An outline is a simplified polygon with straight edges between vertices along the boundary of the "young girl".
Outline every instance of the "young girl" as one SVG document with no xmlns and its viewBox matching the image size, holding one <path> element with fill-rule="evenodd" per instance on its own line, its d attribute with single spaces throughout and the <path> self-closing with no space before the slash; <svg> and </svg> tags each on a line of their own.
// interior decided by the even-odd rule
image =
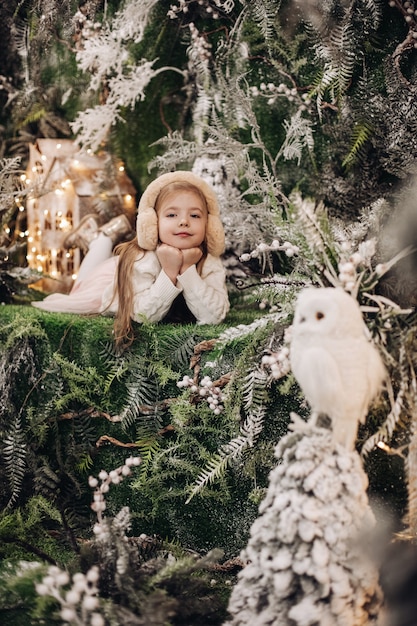
<svg viewBox="0 0 417 626">
<path fill-rule="evenodd" d="M 224 249 L 224 231 L 220 219 L 217 198 L 211 187 L 203 180 L 190 172 L 179 171 L 161 175 L 148 186 L 139 202 L 137 220 L 137 238 L 118 245 L 115 249 L 116 256 L 112 255 L 112 227 L 86 231 L 85 239 L 89 240 L 88 251 L 80 268 L 79 276 L 69 295 L 53 294 L 40 301 L 31 303 L 36 307 L 49 311 L 85 314 L 101 313 L 115 315 L 115 339 L 117 344 L 130 344 L 133 339 L 132 320 L 139 322 L 177 321 L 216 324 L 223 320 L 229 309 L 224 267 L 220 257 Z"/>
</svg>

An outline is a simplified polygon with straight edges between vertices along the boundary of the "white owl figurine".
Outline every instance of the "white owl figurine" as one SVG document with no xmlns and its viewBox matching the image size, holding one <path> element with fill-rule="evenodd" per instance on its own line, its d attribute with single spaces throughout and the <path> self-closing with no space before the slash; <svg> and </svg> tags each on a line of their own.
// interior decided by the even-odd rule
<svg viewBox="0 0 417 626">
<path fill-rule="evenodd" d="M 309 424 L 315 425 L 318 415 L 324 414 L 332 419 L 333 440 L 349 450 L 354 449 L 357 436 L 358 424 L 364 423 L 370 403 L 381 391 L 386 372 L 381 356 L 375 347 L 367 337 L 367 330 L 357 301 L 341 288 L 312 288 L 302 290 L 297 300 L 294 319 L 291 331 L 290 360 L 293 373 L 312 409 L 312 414 Z"/>
</svg>

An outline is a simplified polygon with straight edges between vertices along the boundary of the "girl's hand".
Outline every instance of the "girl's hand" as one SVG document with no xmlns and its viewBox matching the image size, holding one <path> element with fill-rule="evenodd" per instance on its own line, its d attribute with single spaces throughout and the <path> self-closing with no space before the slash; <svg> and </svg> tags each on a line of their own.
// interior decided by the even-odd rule
<svg viewBox="0 0 417 626">
<path fill-rule="evenodd" d="M 182 255 L 183 259 L 181 267 L 179 272 L 180 274 L 184 273 L 187 269 L 193 265 L 196 265 L 201 258 L 203 254 L 202 250 L 197 247 L 193 248 L 182 250 Z"/>
<path fill-rule="evenodd" d="M 167 275 L 174 284 L 175 285 L 177 281 L 177 277 L 183 264 L 183 255 L 180 250 L 167 244 L 160 244 L 157 248 L 156 253 L 162 268 Z"/>
</svg>

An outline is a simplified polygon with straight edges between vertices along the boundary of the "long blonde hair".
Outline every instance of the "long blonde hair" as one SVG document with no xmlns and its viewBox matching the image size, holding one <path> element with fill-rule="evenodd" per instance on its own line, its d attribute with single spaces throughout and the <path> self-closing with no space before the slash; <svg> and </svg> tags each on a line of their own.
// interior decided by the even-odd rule
<svg viewBox="0 0 417 626">
<path fill-rule="evenodd" d="M 132 281 L 132 276 L 134 263 L 147 252 L 138 245 L 136 237 L 133 240 L 119 244 L 114 251 L 119 257 L 117 266 L 115 288 L 113 299 L 117 296 L 118 300 L 118 308 L 114 322 L 114 336 L 117 349 L 122 349 L 129 347 L 132 343 L 134 339 L 134 332 L 132 324 L 132 319 L 134 296 Z M 176 181 L 166 185 L 159 193 L 155 203 L 155 210 L 157 215 L 161 205 L 166 197 L 173 192 L 178 191 L 190 191 L 198 195 L 202 202 L 207 213 L 208 211 L 206 197 L 198 187 L 186 181 Z M 203 251 L 203 255 L 197 266 L 197 271 L 201 274 L 203 264 L 207 256 L 207 248 L 205 240 L 202 245 Z"/>
</svg>

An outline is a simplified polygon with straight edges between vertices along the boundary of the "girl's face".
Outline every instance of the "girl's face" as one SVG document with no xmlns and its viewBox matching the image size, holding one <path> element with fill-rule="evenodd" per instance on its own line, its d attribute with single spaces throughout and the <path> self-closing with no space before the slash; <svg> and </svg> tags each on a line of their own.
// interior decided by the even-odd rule
<svg viewBox="0 0 417 626">
<path fill-rule="evenodd" d="M 174 247 L 181 250 L 198 247 L 204 242 L 207 223 L 207 211 L 200 196 L 192 191 L 173 191 L 166 196 L 162 202 L 158 210 L 158 229 L 160 242 Z"/>
</svg>

